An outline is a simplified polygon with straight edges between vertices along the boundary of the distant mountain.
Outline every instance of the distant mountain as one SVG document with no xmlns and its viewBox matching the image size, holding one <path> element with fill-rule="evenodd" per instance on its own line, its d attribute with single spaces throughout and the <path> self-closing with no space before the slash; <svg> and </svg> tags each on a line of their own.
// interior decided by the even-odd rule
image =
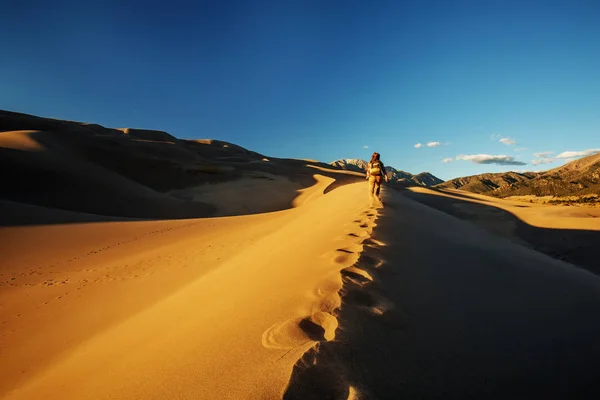
<svg viewBox="0 0 600 400">
<path fill-rule="evenodd" d="M 436 185 L 436 188 L 440 188 L 459 189 L 476 193 L 487 194 L 500 188 L 509 187 L 517 183 L 525 181 L 529 181 L 539 175 L 538 173 L 530 172 L 523 173 L 509 172 L 504 173 L 486 173 L 482 174 L 456 178 Z"/>
<path fill-rule="evenodd" d="M 387 172 L 391 182 L 396 182 L 403 183 L 409 186 L 424 186 L 429 187 L 444 182 L 444 181 L 427 172 L 423 172 L 416 175 L 400 170 L 398 170 L 393 167 L 385 166 Z M 361 159 L 341 159 L 329 163 L 333 166 L 345 170 L 357 172 L 366 173 L 368 162 Z"/>
<path fill-rule="evenodd" d="M 368 162 L 360 159 L 342 159 L 334 161 L 329 164 L 340 169 L 347 170 L 357 172 L 365 172 Z"/>
<path fill-rule="evenodd" d="M 444 181 L 428 172 L 421 172 L 420 174 L 414 175 L 412 179 L 417 183 L 423 186 L 430 187 L 439 184 L 443 183 Z"/>
<path fill-rule="evenodd" d="M 540 196 L 580 196 L 600 193 L 600 153 L 576 160 L 554 169 L 538 173 L 531 172 L 523 173 L 510 172 L 506 173 L 484 174 L 454 179 L 435 186 L 438 188 L 452 188 L 499 197 L 531 195 Z"/>
</svg>

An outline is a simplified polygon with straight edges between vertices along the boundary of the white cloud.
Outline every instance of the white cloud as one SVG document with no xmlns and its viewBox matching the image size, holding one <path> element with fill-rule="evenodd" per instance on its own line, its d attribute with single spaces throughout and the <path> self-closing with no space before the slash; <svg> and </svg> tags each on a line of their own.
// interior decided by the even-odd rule
<svg viewBox="0 0 600 400">
<path fill-rule="evenodd" d="M 445 163 L 449 163 L 453 161 L 453 159 L 451 158 L 444 158 L 442 162 Z"/>
<path fill-rule="evenodd" d="M 503 137 L 505 138 L 500 138 L 499 141 L 500 142 L 506 145 L 512 145 L 516 144 L 516 141 L 507 137 Z"/>
<path fill-rule="evenodd" d="M 586 149 L 588 150 L 578 151 L 569 151 L 563 152 L 556 156 L 556 158 L 560 159 L 571 158 L 587 156 L 598 153 L 600 153 L 600 149 Z"/>
<path fill-rule="evenodd" d="M 496 140 L 502 137 L 501 136 L 501 135 L 496 134 L 492 134 L 491 136 L 490 134 L 490 139 L 495 141 Z"/>
<path fill-rule="evenodd" d="M 554 158 L 539 158 L 531 161 L 532 166 L 533 165 L 536 165 L 552 163 L 556 161 Z"/>
<path fill-rule="evenodd" d="M 362 147 L 365 149 L 370 148 L 368 147 L 370 146 L 366 145 Z"/>
<path fill-rule="evenodd" d="M 554 153 L 552 152 L 548 151 L 546 152 L 542 152 L 534 153 L 534 156 L 538 158 L 550 158 L 549 155 Z"/>
<path fill-rule="evenodd" d="M 470 161 L 477 164 L 485 164 L 508 165 L 527 165 L 527 163 L 520 161 L 516 161 L 514 157 L 503 155 L 476 154 L 477 155 L 460 155 L 456 157 L 457 160 L 461 160 Z"/>
<path fill-rule="evenodd" d="M 425 144 L 419 143 L 417 143 L 413 146 L 416 148 L 420 148 L 424 146 L 431 147 L 429 148 L 441 146 L 442 144 L 441 142 L 435 141 L 431 141 Z"/>
</svg>

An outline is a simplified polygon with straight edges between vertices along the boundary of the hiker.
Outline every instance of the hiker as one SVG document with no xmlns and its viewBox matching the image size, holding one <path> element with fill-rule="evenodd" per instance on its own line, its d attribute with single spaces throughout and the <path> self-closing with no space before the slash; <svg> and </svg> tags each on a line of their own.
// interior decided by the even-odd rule
<svg viewBox="0 0 600 400">
<path fill-rule="evenodd" d="M 369 181 L 369 197 L 372 201 L 375 198 L 381 202 L 380 191 L 383 178 L 388 183 L 388 177 L 385 169 L 383 164 L 380 160 L 380 153 L 374 152 L 369 163 L 368 163 L 366 171 L 367 172 L 366 177 Z"/>
</svg>

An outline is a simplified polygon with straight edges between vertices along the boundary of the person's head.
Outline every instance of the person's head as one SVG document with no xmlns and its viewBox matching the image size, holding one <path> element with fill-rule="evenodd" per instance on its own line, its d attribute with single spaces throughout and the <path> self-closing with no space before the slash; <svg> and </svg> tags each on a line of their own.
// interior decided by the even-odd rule
<svg viewBox="0 0 600 400">
<path fill-rule="evenodd" d="M 372 154 L 371 161 L 372 162 L 379 160 L 380 160 L 380 154 L 376 152 L 375 152 Z"/>
</svg>

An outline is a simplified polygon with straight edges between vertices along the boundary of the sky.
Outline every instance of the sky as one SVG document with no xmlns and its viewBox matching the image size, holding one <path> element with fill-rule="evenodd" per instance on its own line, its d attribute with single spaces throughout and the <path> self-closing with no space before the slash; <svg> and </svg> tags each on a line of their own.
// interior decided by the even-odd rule
<svg viewBox="0 0 600 400">
<path fill-rule="evenodd" d="M 54 118 L 97 123 L 109 127 L 129 127 L 164 130 L 179 138 L 211 138 L 232 142 L 268 156 L 313 159 L 328 162 L 344 158 L 368 159 L 373 151 L 380 152 L 383 163 L 415 174 L 426 170 L 443 179 L 488 172 L 543 170 L 556 167 L 574 158 L 600 151 L 600 1 L 449 1 L 283 1 L 72 1 L 6 0 L 0 14 L 0 109 Z"/>
</svg>

